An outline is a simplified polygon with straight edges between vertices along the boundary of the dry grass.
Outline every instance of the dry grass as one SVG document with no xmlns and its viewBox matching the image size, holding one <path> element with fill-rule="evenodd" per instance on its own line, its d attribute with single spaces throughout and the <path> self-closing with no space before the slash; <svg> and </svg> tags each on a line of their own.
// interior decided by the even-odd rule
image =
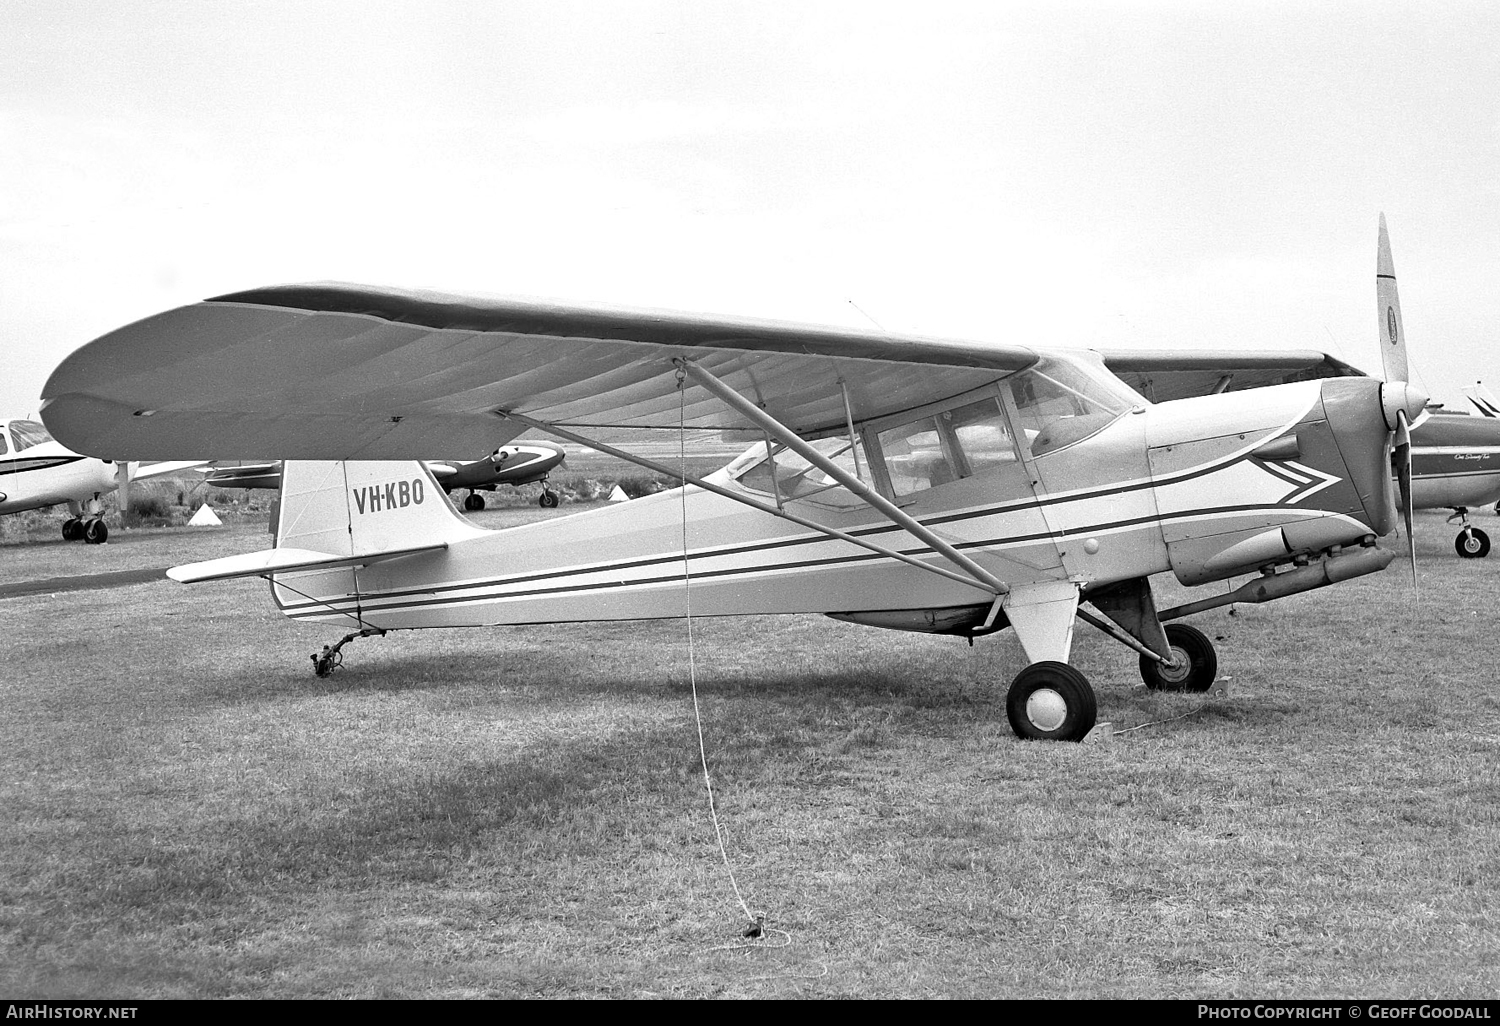
<svg viewBox="0 0 1500 1026">
<path fill-rule="evenodd" d="M 1495 561 L 1459 562 L 1440 517 L 1420 518 L 1423 602 L 1415 611 L 1398 570 L 1281 602 L 1194 617 L 1218 643 L 1230 698 L 1146 694 L 1130 653 L 1093 634 L 1080 635 L 1076 658 L 1098 687 L 1102 718 L 1140 727 L 1101 747 L 1020 743 L 1005 724 L 1003 690 L 1022 662 L 1006 635 L 977 644 L 876 631 L 814 617 L 734 618 L 694 623 L 697 675 L 719 808 L 738 885 L 785 946 L 744 947 L 742 913 L 720 859 L 702 788 L 682 622 L 399 634 L 355 643 L 338 675 L 316 680 L 306 656 L 336 633 L 281 620 L 259 584 L 149 585 L 6 600 L 0 739 L 0 992 L 10 997 L 726 997 L 1281 996 L 1495 997 L 1500 989 L 1500 699 L 1493 693 Z M 178 561 L 261 547 L 263 527 L 245 523 L 218 531 L 124 532 L 104 548 L 47 544 L 0 548 L 0 581 Z"/>
</svg>

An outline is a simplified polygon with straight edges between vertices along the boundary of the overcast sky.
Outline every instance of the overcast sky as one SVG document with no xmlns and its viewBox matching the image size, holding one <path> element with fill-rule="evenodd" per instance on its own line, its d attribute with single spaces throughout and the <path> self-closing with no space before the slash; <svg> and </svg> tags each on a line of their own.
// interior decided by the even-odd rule
<svg viewBox="0 0 1500 1026">
<path fill-rule="evenodd" d="M 31 414 L 48 373 L 71 350 L 122 323 L 217 294 L 281 282 L 336 280 L 761 316 L 1053 346 L 1318 348 L 1378 372 L 1373 275 L 1378 214 L 1387 214 L 1417 378 L 1437 398 L 1461 404 L 1460 386 L 1500 373 L 1500 72 L 1500 6 L 1492 3 L 963 3 L 621 2 L 6 0 L 0 4 L 0 343 L 6 356 L 0 416 Z"/>
</svg>

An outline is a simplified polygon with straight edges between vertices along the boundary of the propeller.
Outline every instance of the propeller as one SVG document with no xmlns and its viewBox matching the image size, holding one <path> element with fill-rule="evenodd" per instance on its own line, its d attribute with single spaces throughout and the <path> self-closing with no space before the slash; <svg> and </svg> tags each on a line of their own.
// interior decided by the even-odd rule
<svg viewBox="0 0 1500 1026">
<path fill-rule="evenodd" d="M 1413 589 L 1417 591 L 1417 569 L 1413 529 L 1412 465 L 1410 432 L 1413 416 L 1422 417 L 1428 396 L 1409 384 L 1409 365 L 1394 268 L 1384 213 L 1380 214 L 1377 262 L 1377 310 L 1380 323 L 1381 351 L 1384 376 L 1382 387 L 1382 403 L 1387 425 L 1393 432 L 1392 462 L 1397 481 L 1409 552 Z"/>
</svg>

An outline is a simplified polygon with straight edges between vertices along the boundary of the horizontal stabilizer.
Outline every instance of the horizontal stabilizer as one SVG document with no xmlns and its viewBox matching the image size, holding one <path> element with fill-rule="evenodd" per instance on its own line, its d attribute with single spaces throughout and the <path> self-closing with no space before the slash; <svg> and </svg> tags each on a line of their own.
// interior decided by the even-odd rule
<svg viewBox="0 0 1500 1026">
<path fill-rule="evenodd" d="M 204 460 L 193 461 L 171 461 L 139 466 L 134 469 L 131 476 L 133 480 L 142 480 L 179 471 L 204 467 L 212 461 Z"/>
<path fill-rule="evenodd" d="M 306 571 L 318 571 L 344 567 L 359 566 L 420 553 L 447 549 L 446 541 L 419 546 L 355 555 L 336 555 L 308 549 L 278 548 L 237 555 L 174 567 L 167 571 L 167 577 L 182 583 L 190 583 Z"/>
</svg>

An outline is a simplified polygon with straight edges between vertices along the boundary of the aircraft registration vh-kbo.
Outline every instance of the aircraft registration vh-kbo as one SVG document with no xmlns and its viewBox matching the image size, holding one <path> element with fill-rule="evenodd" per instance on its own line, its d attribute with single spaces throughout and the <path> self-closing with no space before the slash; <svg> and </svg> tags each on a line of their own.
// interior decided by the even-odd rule
<svg viewBox="0 0 1500 1026">
<path fill-rule="evenodd" d="M 471 512 L 483 510 L 486 504 L 479 491 L 493 491 L 500 485 L 519 486 L 539 482 L 544 486 L 537 503 L 544 508 L 555 508 L 559 502 L 558 496 L 546 484 L 549 474 L 565 460 L 567 454 L 558 447 L 536 442 L 503 445 L 484 459 L 472 461 L 426 461 L 427 468 L 446 493 L 462 487 L 470 492 L 464 499 L 464 508 Z M 225 488 L 280 489 L 282 464 L 276 462 L 214 468 L 205 479 L 208 485 Z"/>
<path fill-rule="evenodd" d="M 46 384 L 42 416 L 56 435 L 81 449 L 148 458 L 193 451 L 278 453 L 286 458 L 275 548 L 173 569 L 180 582 L 263 576 L 286 616 L 351 628 L 313 662 L 327 673 L 349 639 L 403 629 L 746 614 L 820 613 L 861 624 L 971 638 L 1011 627 L 1030 661 L 1008 688 L 1007 716 L 1020 737 L 1082 740 L 1096 719 L 1090 682 L 1067 662 L 1080 618 L 1139 653 L 1143 679 L 1157 689 L 1207 690 L 1217 671 L 1215 649 L 1200 630 L 1167 621 L 1220 605 L 1278 598 L 1381 570 L 1395 557 L 1375 541 L 1393 528 L 1392 442 L 1409 468 L 1409 420 L 1421 414 L 1427 398 L 1407 383 L 1404 341 L 1394 293 L 1380 313 L 1388 380 L 1340 375 L 1152 404 L 1107 370 L 1102 354 L 690 315 L 583 308 L 315 283 L 245 291 L 165 312 L 107 334 L 66 358 Z M 481 530 L 460 517 L 418 459 L 426 453 L 482 450 L 538 430 L 685 480 L 686 486 L 626 503 L 497 531 Z M 746 433 L 754 445 L 729 465 L 703 479 L 603 440 L 615 428 Z M 1342 374 L 1321 353 L 1180 353 L 1183 367 L 1282 377 Z M 1262 572 L 1237 590 L 1159 611 L 1148 578 L 1166 570 L 1191 586 Z"/>
</svg>

